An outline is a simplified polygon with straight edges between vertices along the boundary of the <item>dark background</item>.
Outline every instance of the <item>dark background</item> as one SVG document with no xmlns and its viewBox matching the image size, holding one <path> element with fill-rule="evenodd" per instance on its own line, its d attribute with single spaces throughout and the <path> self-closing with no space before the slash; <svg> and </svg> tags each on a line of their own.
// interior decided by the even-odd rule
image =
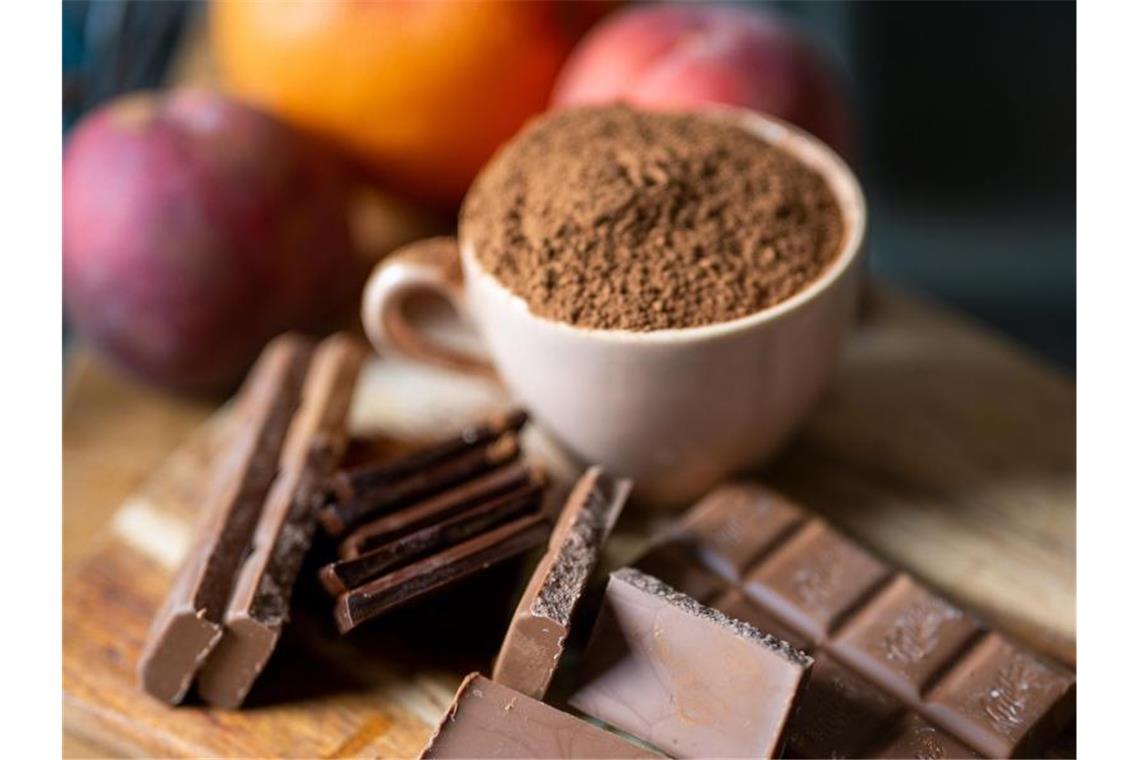
<svg viewBox="0 0 1140 760">
<path fill-rule="evenodd" d="M 764 4 L 799 22 L 827 51 L 846 78 L 860 131 L 856 168 L 870 196 L 872 269 L 884 278 L 905 284 L 966 310 L 1064 368 L 1076 367 L 1076 9 L 1067 2 L 883 3 L 811 3 L 777 2 Z M 180 34 L 206 7 L 198 2 L 64 2 L 64 129 L 85 109 L 117 92 L 160 84 Z"/>
</svg>

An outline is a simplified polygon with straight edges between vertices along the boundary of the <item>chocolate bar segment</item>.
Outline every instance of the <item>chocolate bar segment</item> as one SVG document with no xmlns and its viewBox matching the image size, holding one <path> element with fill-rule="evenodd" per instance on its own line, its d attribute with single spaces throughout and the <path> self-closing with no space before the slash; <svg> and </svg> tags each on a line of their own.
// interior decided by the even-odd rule
<svg viewBox="0 0 1140 760">
<path fill-rule="evenodd" d="M 774 543 L 759 538 L 753 566 L 741 574 L 742 580 L 713 598 L 712 603 L 813 653 L 818 661 L 789 734 L 789 749 L 798 756 L 876 756 L 912 751 L 1002 757 L 1035 753 L 1071 720 L 1074 710 L 1075 675 L 985 630 L 977 621 L 905 575 L 889 569 L 818 519 L 811 518 L 784 531 Z M 680 529 L 646 555 L 646 562 L 686 564 L 668 571 L 681 578 L 703 577 L 694 568 L 721 573 L 739 557 L 751 552 L 717 536 L 716 521 L 732 509 L 717 503 L 723 497 L 729 505 L 738 503 L 737 488 L 715 490 L 683 519 Z M 860 731 L 836 730 L 835 722 L 849 715 L 880 715 L 891 711 L 869 709 L 875 701 L 901 705 L 901 712 L 883 725 L 879 718 L 864 717 L 854 722 L 882 726 L 882 736 L 868 744 Z"/>
<path fill-rule="evenodd" d="M 420 758 L 515 758 L 521 760 L 650 758 L 659 756 L 602 729 L 473 672 L 461 684 L 451 705 L 421 753 Z"/>
<path fill-rule="evenodd" d="M 844 617 L 888 579 L 888 568 L 819 520 L 813 520 L 792 536 L 745 578 L 744 592 L 793 627 L 816 642 L 823 641 Z"/>
<path fill-rule="evenodd" d="M 444 588 L 491 566 L 538 546 L 549 536 L 549 523 L 543 514 L 532 514 L 519 517 L 487 532 L 420 560 L 344 593 L 338 597 L 334 612 L 336 623 L 342 634 L 350 631 L 362 622 L 428 594 Z"/>
<path fill-rule="evenodd" d="M 526 421 L 526 413 L 515 411 L 463 430 L 458 436 L 426 449 L 390 461 L 358 467 L 335 475 L 328 481 L 335 499 L 320 510 L 319 517 L 321 524 L 330 535 L 338 536 L 367 520 L 423 499 L 512 460 L 518 456 L 519 448 L 514 434 Z"/>
<path fill-rule="evenodd" d="M 247 556 L 240 569 L 225 617 L 225 632 L 198 677 L 198 694 L 212 705 L 233 709 L 241 704 L 275 648 L 288 614 L 294 582 L 310 545 L 315 525 L 315 511 L 324 483 L 338 465 L 348 443 L 347 418 L 359 370 L 367 353 L 361 341 L 342 333 L 326 339 L 317 347 L 304 384 L 302 403 L 288 431 L 277 476 L 268 495 Z"/>
<path fill-rule="evenodd" d="M 678 534 L 699 557 L 701 563 L 729 582 L 738 582 L 760 555 L 769 549 L 806 519 L 805 513 L 782 495 L 747 483 L 733 483 L 717 489 L 716 498 L 703 500 L 684 516 Z"/>
<path fill-rule="evenodd" d="M 933 680 L 981 631 L 973 619 L 954 606 L 917 585 L 910 577 L 900 574 L 841 629 L 829 645 L 836 656 L 888 687 L 891 692 L 917 701 Z"/>
<path fill-rule="evenodd" d="M 780 751 L 793 706 L 813 662 L 809 656 L 749 625 L 703 605 L 638 570 L 627 568 L 611 574 L 602 608 L 584 658 L 582 681 L 569 700 L 571 705 L 589 715 L 618 728 L 675 757 L 776 757 Z"/>
<path fill-rule="evenodd" d="M 1046 738 L 1058 731 L 1073 715 L 1075 700 L 1075 678 L 1069 673 L 1045 663 L 1020 649 L 998 634 L 990 633 L 963 657 L 936 685 L 929 696 L 928 711 L 930 718 L 953 732 L 971 746 L 992 757 L 1013 757 L 1034 752 Z"/>
<path fill-rule="evenodd" d="M 547 551 L 534 572 L 517 607 L 494 666 L 492 679 L 536 699 L 543 698 L 558 665 L 571 624 L 571 619 L 604 543 L 618 518 L 631 489 L 630 480 L 610 478 L 600 467 L 591 467 L 576 483 L 558 519 Z"/>
<path fill-rule="evenodd" d="M 292 417 L 300 402 L 302 383 L 312 350 L 310 342 L 291 334 L 275 339 L 265 348 L 242 388 L 235 413 L 238 419 L 232 443 L 215 467 L 214 483 L 195 539 L 152 626 L 137 668 L 142 688 L 157 698 L 175 705 L 183 699 L 198 669 L 222 635 L 223 617 L 238 568 L 260 514 L 265 497 L 276 474 L 279 455 Z"/>
</svg>

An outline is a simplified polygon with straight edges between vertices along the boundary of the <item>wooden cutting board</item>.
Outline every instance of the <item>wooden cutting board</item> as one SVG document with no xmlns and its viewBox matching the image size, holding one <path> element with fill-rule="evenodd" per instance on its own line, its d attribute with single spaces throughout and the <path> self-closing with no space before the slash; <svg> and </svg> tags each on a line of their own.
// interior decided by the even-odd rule
<svg viewBox="0 0 1140 760">
<path fill-rule="evenodd" d="M 345 640 L 334 635 L 319 596 L 304 595 L 304 608 L 255 691 L 249 709 L 228 713 L 191 705 L 172 710 L 137 691 L 133 671 L 146 629 L 188 541 L 202 475 L 226 431 L 226 411 L 162 396 L 120 380 L 80 353 L 65 403 L 64 440 L 65 549 L 63 657 L 64 713 L 69 751 L 141 755 L 342 757 L 357 756 L 407 757 L 417 754 L 467 668 L 486 667 L 502 617 L 471 611 L 457 622 L 434 605 L 408 611 Z M 758 475 L 819 511 L 878 553 L 912 571 L 1005 630 L 1072 664 L 1075 657 L 1075 389 L 1072 380 L 961 318 L 894 292 L 877 290 L 871 298 L 868 319 L 851 341 L 835 385 L 785 452 Z M 387 358 L 374 360 L 362 378 L 351 424 L 359 435 L 381 435 L 395 446 L 433 436 L 509 402 L 495 386 Z M 630 514 L 610 547 L 609 563 L 620 564 L 639 550 L 656 520 Z M 465 595 L 467 600 L 516 583 L 509 567 Z M 535 435 L 530 448 L 566 476 L 570 469 Z M 479 646 L 465 647 L 475 628 L 483 632 Z"/>
</svg>

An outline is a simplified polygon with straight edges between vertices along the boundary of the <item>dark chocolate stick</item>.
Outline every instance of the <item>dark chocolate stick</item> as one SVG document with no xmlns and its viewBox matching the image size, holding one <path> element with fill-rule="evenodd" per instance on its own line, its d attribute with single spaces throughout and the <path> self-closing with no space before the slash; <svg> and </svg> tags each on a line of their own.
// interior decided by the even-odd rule
<svg viewBox="0 0 1140 760">
<path fill-rule="evenodd" d="M 343 501 L 347 501 L 382 485 L 390 484 L 460 453 L 492 440 L 508 432 L 518 432 L 527 421 L 527 414 L 521 410 L 510 410 L 485 421 L 465 428 L 456 436 L 424 449 L 377 463 L 371 463 L 341 471 L 331 478 L 330 483 L 336 497 Z"/>
<path fill-rule="evenodd" d="M 632 486 L 629 480 L 614 480 L 599 467 L 592 467 L 580 478 L 569 496 L 553 531 L 548 550 L 535 570 L 518 605 L 495 663 L 492 679 L 536 699 L 543 699 L 559 663 L 570 628 L 572 616 L 606 540 L 620 514 Z"/>
<path fill-rule="evenodd" d="M 317 348 L 304 385 L 302 404 L 288 431 L 277 477 L 270 491 L 253 537 L 251 551 L 240 568 L 225 616 L 225 630 L 198 677 L 198 694 L 211 705 L 232 709 L 241 704 L 275 648 L 288 615 L 293 586 L 313 536 L 316 499 L 325 480 L 337 466 L 347 446 L 347 420 L 356 380 L 367 351 L 358 339 L 340 333 L 325 340 Z"/>
<path fill-rule="evenodd" d="M 543 487 L 530 483 L 438 523 L 433 523 L 362 554 L 354 559 L 338 561 L 325 566 L 320 570 L 320 578 L 325 588 L 334 596 L 365 583 L 400 566 L 467 539 L 523 512 L 538 511 Z"/>
<path fill-rule="evenodd" d="M 514 433 L 505 433 L 497 438 L 480 442 L 419 470 L 409 472 L 399 479 L 383 483 L 367 491 L 357 494 L 346 500 L 339 499 L 325 505 L 320 511 L 319 520 L 328 534 L 337 536 L 370 518 L 388 513 L 414 502 L 434 495 L 445 489 L 517 458 L 520 449 Z"/>
<path fill-rule="evenodd" d="M 361 527 L 345 538 L 340 547 L 341 559 L 352 559 L 367 551 L 385 544 L 402 534 L 412 532 L 434 521 L 442 520 L 477 503 L 526 485 L 543 484 L 545 479 L 541 471 L 520 462 L 513 462 L 400 511 L 379 518 Z"/>
<path fill-rule="evenodd" d="M 142 688 L 157 698 L 175 705 L 182 700 L 198 668 L 221 637 L 224 613 L 237 569 L 260 514 L 264 499 L 276 473 L 278 458 L 291 420 L 300 402 L 302 381 L 312 350 L 310 342 L 291 334 L 274 339 L 264 350 L 243 386 L 235 413 L 240 420 L 229 447 L 215 467 L 215 483 L 208 501 L 203 508 L 203 521 L 163 605 L 154 619 L 137 668 Z"/>
<path fill-rule="evenodd" d="M 428 594 L 442 589 L 508 558 L 518 555 L 542 543 L 549 535 L 549 524 L 544 514 L 535 514 L 520 517 L 448 549 L 423 559 L 341 595 L 335 606 L 335 618 L 340 631 L 345 634 L 362 622 Z"/>
<path fill-rule="evenodd" d="M 461 684 L 451 705 L 421 753 L 420 758 L 511 758 L 521 760 L 581 760 L 599 758 L 652 758 L 658 755 L 576 717 L 489 680 L 473 672 Z"/>
</svg>

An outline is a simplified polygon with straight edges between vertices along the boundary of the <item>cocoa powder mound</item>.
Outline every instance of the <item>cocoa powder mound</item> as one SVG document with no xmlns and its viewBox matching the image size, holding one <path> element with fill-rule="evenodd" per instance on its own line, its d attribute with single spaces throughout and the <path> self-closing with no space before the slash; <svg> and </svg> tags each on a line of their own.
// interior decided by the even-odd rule
<svg viewBox="0 0 1140 760">
<path fill-rule="evenodd" d="M 822 177 L 789 154 L 734 125 L 685 114 L 644 113 L 622 105 L 558 111 L 535 122 L 497 154 L 476 180 L 461 210 L 461 229 L 474 246 L 481 265 L 528 305 L 533 314 L 583 327 L 643 331 L 706 325 L 746 316 L 784 301 L 814 281 L 836 257 L 844 238 L 844 225 L 836 200 Z"/>
</svg>

